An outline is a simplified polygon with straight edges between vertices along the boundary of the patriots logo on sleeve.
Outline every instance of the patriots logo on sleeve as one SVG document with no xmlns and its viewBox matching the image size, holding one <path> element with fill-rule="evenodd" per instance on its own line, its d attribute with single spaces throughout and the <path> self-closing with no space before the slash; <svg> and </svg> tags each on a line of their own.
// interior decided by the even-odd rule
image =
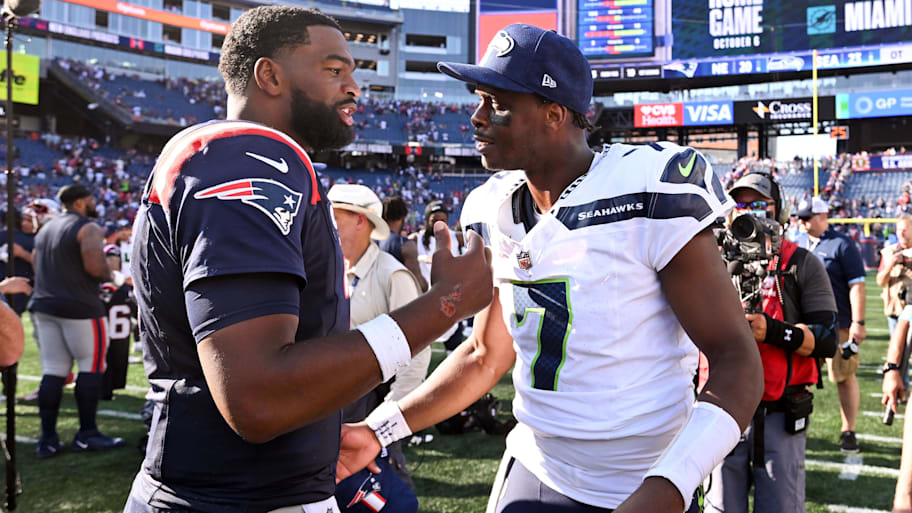
<svg viewBox="0 0 912 513">
<path fill-rule="evenodd" d="M 355 495 L 346 507 L 351 508 L 358 503 L 362 503 L 372 511 L 379 512 L 386 504 L 386 499 L 380 495 L 381 485 L 373 475 L 369 475 L 361 485 Z"/>
<path fill-rule="evenodd" d="M 294 219 L 298 214 L 303 194 L 298 192 L 275 180 L 258 178 L 250 178 L 231 181 L 213 186 L 194 194 L 194 199 L 201 199 L 216 198 L 222 200 L 239 200 L 243 203 L 262 211 L 277 226 L 282 234 L 287 236 L 290 232 Z"/>
</svg>

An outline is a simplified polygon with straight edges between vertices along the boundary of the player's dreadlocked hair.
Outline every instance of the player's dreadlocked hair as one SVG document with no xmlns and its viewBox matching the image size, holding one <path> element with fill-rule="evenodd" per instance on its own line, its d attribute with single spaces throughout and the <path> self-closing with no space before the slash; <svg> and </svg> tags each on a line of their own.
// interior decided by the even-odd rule
<svg viewBox="0 0 912 513">
<path fill-rule="evenodd" d="M 591 132 L 598 130 L 600 127 L 593 125 L 585 115 L 574 111 L 571 111 L 573 115 L 573 122 L 576 127 Z"/>
<path fill-rule="evenodd" d="M 268 5 L 254 8 L 245 12 L 233 23 L 223 43 L 219 66 L 219 70 L 225 82 L 229 94 L 242 95 L 252 77 L 256 61 L 262 57 L 274 57 L 283 50 L 293 46 L 309 44 L 308 26 L 323 25 L 342 30 L 337 21 L 315 9 L 306 9 L 301 7 L 282 5 Z"/>
</svg>

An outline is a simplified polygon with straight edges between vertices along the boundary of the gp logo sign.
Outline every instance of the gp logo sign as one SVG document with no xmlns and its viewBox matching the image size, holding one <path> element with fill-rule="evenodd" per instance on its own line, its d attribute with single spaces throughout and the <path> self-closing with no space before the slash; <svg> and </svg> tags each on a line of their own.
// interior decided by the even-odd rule
<svg viewBox="0 0 912 513">
<path fill-rule="evenodd" d="M 683 122 L 684 110 L 682 103 L 665 103 L 661 104 L 646 104 L 636 105 L 634 112 L 635 116 L 634 123 L 635 127 L 659 127 L 682 126 Z"/>
<path fill-rule="evenodd" d="M 729 101 L 720 101 L 718 102 L 696 102 L 684 104 L 684 117 L 683 122 L 684 126 L 721 125 L 729 125 L 733 123 L 733 102 Z"/>
<path fill-rule="evenodd" d="M 867 118 L 912 115 L 912 90 L 879 91 L 861 93 L 837 94 L 837 115 L 839 119 Z"/>
</svg>

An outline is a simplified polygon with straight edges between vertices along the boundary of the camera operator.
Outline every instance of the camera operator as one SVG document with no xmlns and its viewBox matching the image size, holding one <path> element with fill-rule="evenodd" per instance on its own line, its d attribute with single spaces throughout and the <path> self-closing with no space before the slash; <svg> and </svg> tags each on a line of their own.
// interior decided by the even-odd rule
<svg viewBox="0 0 912 513">
<path fill-rule="evenodd" d="M 912 215 L 904 214 L 897 220 L 896 227 L 897 243 L 885 246 L 881 253 L 880 266 L 875 280 L 879 286 L 883 287 L 882 298 L 884 302 L 884 312 L 887 318 L 891 336 L 903 307 L 899 295 L 902 289 L 912 287 Z"/>
<path fill-rule="evenodd" d="M 859 404 L 859 389 L 856 373 L 859 364 L 858 347 L 866 338 L 865 317 L 866 299 L 864 266 L 860 253 L 848 236 L 831 228 L 828 221 L 829 205 L 818 196 L 800 203 L 797 214 L 801 226 L 807 234 L 807 244 L 799 244 L 821 259 L 827 271 L 837 305 L 839 354 L 827 360 L 828 379 L 837 385 L 841 416 L 840 445 L 843 452 L 858 452 L 859 448 L 855 432 L 855 425 Z"/>
<path fill-rule="evenodd" d="M 736 181 L 729 192 L 737 204 L 729 233 L 725 233 L 723 248 L 729 269 L 746 305 L 746 317 L 750 324 L 762 358 L 765 382 L 763 400 L 737 446 L 713 472 L 706 498 L 706 512 L 747 511 L 749 488 L 754 483 L 754 511 L 764 513 L 805 512 L 805 479 L 804 464 L 807 428 L 813 397 L 807 385 L 820 384 L 818 358 L 831 357 L 836 350 L 836 305 L 826 272 L 821 261 L 782 237 L 782 226 L 788 221 L 788 212 L 782 204 L 779 187 L 769 174 L 751 173 Z"/>
</svg>

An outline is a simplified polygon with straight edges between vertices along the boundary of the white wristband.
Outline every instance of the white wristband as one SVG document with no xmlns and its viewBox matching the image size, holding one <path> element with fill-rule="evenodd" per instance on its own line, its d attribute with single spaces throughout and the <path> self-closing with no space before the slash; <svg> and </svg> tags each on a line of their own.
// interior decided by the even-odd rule
<svg viewBox="0 0 912 513">
<path fill-rule="evenodd" d="M 382 381 L 386 382 L 398 372 L 408 366 L 411 359 L 411 349 L 404 334 L 395 320 L 387 314 L 383 314 L 356 327 L 363 335 L 373 351 L 381 369 Z"/>
<path fill-rule="evenodd" d="M 742 431 L 733 417 L 721 408 L 711 403 L 698 401 L 687 421 L 654 465 L 649 469 L 644 477 L 659 476 L 668 479 L 680 492 L 685 504 L 684 511 L 689 508 L 694 492 L 698 486 L 739 442 Z"/>
<path fill-rule="evenodd" d="M 412 433 L 396 401 L 387 401 L 378 406 L 365 420 L 366 424 L 373 430 L 377 438 L 383 447 L 386 447 L 398 440 L 402 439 L 411 435 Z"/>
</svg>

